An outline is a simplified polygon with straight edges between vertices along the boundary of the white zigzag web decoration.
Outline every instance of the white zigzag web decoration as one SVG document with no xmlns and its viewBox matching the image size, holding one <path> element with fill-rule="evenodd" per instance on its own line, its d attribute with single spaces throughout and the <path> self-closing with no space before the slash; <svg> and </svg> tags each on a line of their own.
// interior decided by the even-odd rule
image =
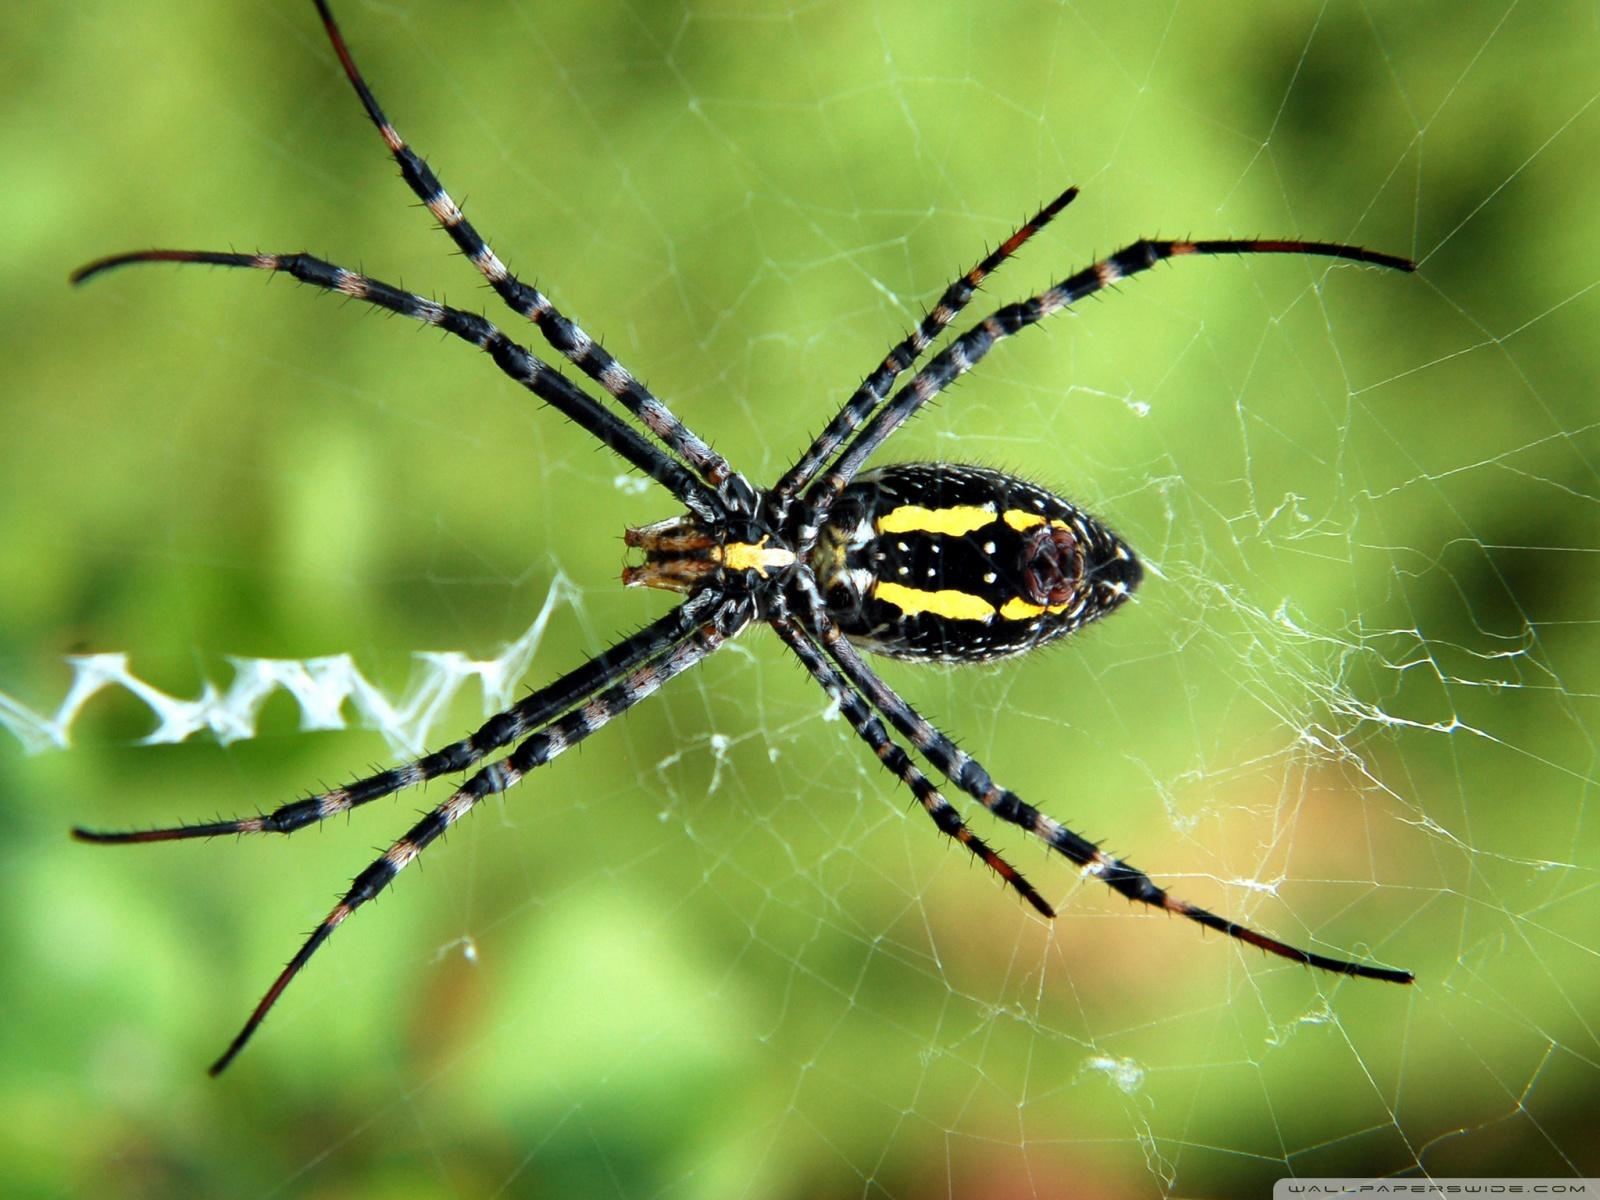
<svg viewBox="0 0 1600 1200">
<path fill-rule="evenodd" d="M 90 701 L 105 690 L 120 687 L 146 704 L 157 724 L 139 743 L 146 745 L 182 743 L 198 733 L 209 732 L 223 745 L 254 737 L 260 710 L 275 691 L 286 691 L 300 707 L 302 731 L 337 730 L 355 726 L 379 731 L 396 754 L 420 754 L 437 720 L 468 681 L 478 680 L 485 714 L 503 710 L 513 702 L 513 691 L 526 673 L 559 604 L 576 605 L 582 590 L 559 571 L 553 578 L 542 606 L 527 630 L 492 659 L 478 661 L 459 651 L 420 651 L 413 655 L 420 668 L 403 694 L 394 699 L 366 678 L 349 653 L 300 660 L 227 656 L 234 677 L 225 688 L 205 679 L 196 698 L 177 697 L 137 677 L 123 651 L 67 656 L 73 679 L 55 713 L 47 716 L 0 690 L 0 722 L 30 754 L 70 747 L 72 727 Z"/>
</svg>

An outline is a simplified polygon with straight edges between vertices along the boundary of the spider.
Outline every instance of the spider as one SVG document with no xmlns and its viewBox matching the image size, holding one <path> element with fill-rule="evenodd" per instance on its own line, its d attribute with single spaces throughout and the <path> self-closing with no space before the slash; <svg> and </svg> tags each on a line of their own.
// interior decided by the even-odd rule
<svg viewBox="0 0 1600 1200">
<path fill-rule="evenodd" d="M 313 0 L 333 50 L 410 188 L 505 304 L 633 418 L 633 424 L 485 319 L 303 253 L 273 254 L 157 249 L 103 257 L 72 273 L 74 284 L 134 262 L 200 263 L 277 272 L 443 330 L 485 353 L 497 367 L 668 491 L 687 511 L 624 534 L 634 559 L 622 572 L 624 585 L 667 589 L 687 597 L 671 611 L 438 751 L 260 815 L 142 831 L 72 830 L 82 842 L 134 843 L 295 831 L 438 776 L 476 770 L 362 872 L 274 981 L 209 1073 L 216 1076 L 235 1059 L 290 983 L 335 930 L 473 807 L 578 744 L 756 623 L 769 626 L 834 702 L 856 735 L 919 802 L 939 831 L 962 844 L 1047 919 L 1055 910 L 1011 864 L 976 834 L 902 745 L 1000 821 L 1019 827 L 1126 898 L 1181 916 L 1282 958 L 1343 975 L 1410 984 L 1411 972 L 1314 954 L 1186 902 L 1015 794 L 879 678 L 861 651 L 914 662 L 975 663 L 1013 656 L 1065 636 L 1121 607 L 1142 579 L 1141 563 L 1126 543 L 1092 515 L 1040 486 L 994 469 L 940 462 L 862 468 L 895 431 L 1003 340 L 1096 292 L 1172 257 L 1236 254 L 1319 256 L 1414 272 L 1407 259 L 1348 245 L 1294 240 L 1140 240 L 1021 302 L 1004 305 L 947 343 L 897 390 L 893 386 L 957 318 L 987 278 L 1076 197 L 1067 188 L 957 280 L 858 387 L 790 469 L 770 488 L 755 487 L 544 294 L 512 274 L 385 115 L 359 70 L 325 0 Z"/>
</svg>

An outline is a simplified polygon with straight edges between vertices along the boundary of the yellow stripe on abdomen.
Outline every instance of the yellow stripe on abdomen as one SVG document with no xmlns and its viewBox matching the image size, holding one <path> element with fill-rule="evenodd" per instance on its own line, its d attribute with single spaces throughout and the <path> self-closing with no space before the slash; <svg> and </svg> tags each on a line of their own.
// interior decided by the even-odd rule
<svg viewBox="0 0 1600 1200">
<path fill-rule="evenodd" d="M 955 505 L 938 508 L 930 508 L 914 505 L 902 505 L 890 510 L 877 518 L 876 525 L 879 533 L 926 533 L 960 537 L 994 522 L 997 516 L 993 506 Z"/>
<path fill-rule="evenodd" d="M 1005 602 L 999 609 L 999 615 L 1004 619 L 1016 621 L 1028 620 L 1047 613 L 1058 614 L 1069 608 L 1069 603 L 1044 606 L 1032 603 L 1019 597 L 1013 597 Z"/>
<path fill-rule="evenodd" d="M 871 590 L 875 598 L 898 607 L 908 615 L 929 614 L 949 619 L 987 621 L 995 616 L 996 610 L 993 605 L 979 596 L 953 589 L 926 591 L 887 581 L 877 581 Z"/>
<path fill-rule="evenodd" d="M 1003 519 L 1010 528 L 1019 532 L 1045 524 L 1047 519 L 1039 513 L 1013 509 L 1006 512 Z"/>
</svg>

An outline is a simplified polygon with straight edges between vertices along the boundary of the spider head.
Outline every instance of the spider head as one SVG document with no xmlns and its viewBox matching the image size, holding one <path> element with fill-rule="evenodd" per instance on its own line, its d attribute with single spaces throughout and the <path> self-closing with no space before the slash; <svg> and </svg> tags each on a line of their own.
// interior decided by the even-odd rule
<svg viewBox="0 0 1600 1200">
<path fill-rule="evenodd" d="M 752 524 L 748 528 L 708 523 L 690 513 L 642 527 L 627 529 L 624 544 L 644 554 L 643 564 L 625 566 L 622 576 L 625 586 L 645 586 L 691 594 L 709 585 L 728 586 L 737 583 L 755 585 L 784 576 L 798 564 L 795 552 L 769 531 Z"/>
</svg>

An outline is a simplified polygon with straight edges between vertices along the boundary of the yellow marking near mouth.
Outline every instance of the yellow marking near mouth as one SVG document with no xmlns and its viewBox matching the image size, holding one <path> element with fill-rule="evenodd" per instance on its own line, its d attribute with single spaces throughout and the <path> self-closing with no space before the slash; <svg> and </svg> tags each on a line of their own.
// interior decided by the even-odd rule
<svg viewBox="0 0 1600 1200">
<path fill-rule="evenodd" d="M 915 505 L 902 505 L 880 516 L 876 522 L 879 533 L 929 533 L 960 537 L 997 520 L 993 506 L 955 505 L 933 509 Z"/>
<path fill-rule="evenodd" d="M 770 570 L 788 568 L 796 563 L 794 551 L 784 548 L 767 548 L 768 537 L 763 537 L 758 544 L 734 543 L 722 547 L 722 565 L 733 571 L 755 570 L 765 577 Z"/>
<path fill-rule="evenodd" d="M 950 619 L 986 621 L 992 619 L 996 611 L 992 604 L 978 596 L 957 590 L 949 589 L 934 591 L 919 590 L 895 583 L 880 580 L 873 585 L 873 593 L 875 598 L 894 605 L 910 615 L 925 613 Z"/>
</svg>

